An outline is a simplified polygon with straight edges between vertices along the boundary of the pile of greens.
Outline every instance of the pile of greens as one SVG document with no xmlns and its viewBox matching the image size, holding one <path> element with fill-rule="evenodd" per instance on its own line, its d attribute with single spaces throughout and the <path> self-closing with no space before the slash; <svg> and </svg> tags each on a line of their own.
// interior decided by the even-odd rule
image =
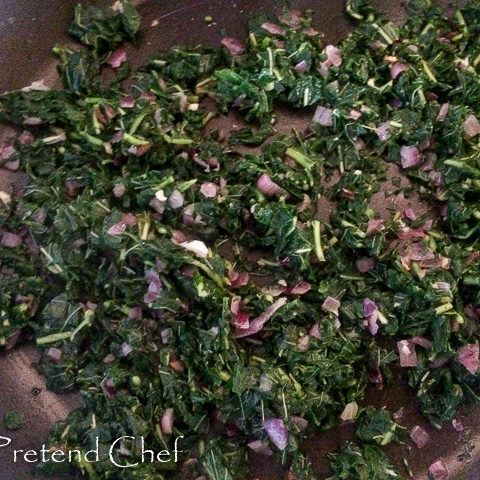
<svg viewBox="0 0 480 480">
<path fill-rule="evenodd" d="M 286 10 L 278 20 L 253 15 L 247 42 L 226 37 L 221 49 L 179 47 L 154 56 L 134 74 L 128 91 L 122 86 L 130 71 L 122 41 L 134 40 L 141 21 L 134 7 L 125 0 L 104 11 L 79 5 L 70 31 L 85 48 L 55 47 L 63 90 L 48 89 L 40 83 L 0 96 L 0 121 L 19 126 L 21 134 L 3 143 L 0 158 L 6 169 L 24 169 L 30 181 L 22 197 L 0 192 L 0 334 L 2 346 L 12 347 L 21 335 L 33 334 L 43 353 L 41 367 L 49 388 L 57 392 L 80 391 L 84 406 L 56 425 L 48 443 L 54 448 L 89 451 L 100 438 L 101 462 L 41 465 L 38 470 L 57 475 L 77 470 L 89 479 L 184 479 L 237 480 L 249 478 L 246 458 L 249 452 L 276 455 L 293 479 L 317 478 L 299 443 L 310 434 L 355 421 L 356 440 L 331 457 L 332 478 L 381 480 L 401 477 L 380 447 L 405 436 L 388 411 L 361 403 L 369 382 L 381 389 L 397 381 L 398 366 L 417 396 L 422 411 L 436 427 L 454 419 L 458 406 L 480 400 L 478 367 L 480 180 L 479 132 L 480 1 L 446 13 L 428 0 L 412 0 L 404 27 L 394 25 L 363 1 L 347 2 L 347 13 L 358 22 L 353 32 L 337 46 L 322 44 L 322 37 L 299 12 Z M 429 209 L 396 211 L 382 220 L 370 205 L 372 197 L 389 177 L 394 187 L 390 194 L 418 195 Z M 114 452 L 117 463 L 138 463 L 141 436 L 152 451 L 169 449 L 182 434 L 180 462 L 140 463 L 134 468 L 117 469 L 108 456 L 109 445 L 118 437 L 129 436 Z M 280 106 L 313 112 L 307 131 L 275 135 L 276 108 Z M 249 124 L 229 135 L 208 126 L 211 120 L 234 109 L 242 113 Z M 318 205 L 327 199 L 335 208 L 326 222 L 318 214 Z M 262 144 L 260 153 L 238 153 Z"/>
</svg>

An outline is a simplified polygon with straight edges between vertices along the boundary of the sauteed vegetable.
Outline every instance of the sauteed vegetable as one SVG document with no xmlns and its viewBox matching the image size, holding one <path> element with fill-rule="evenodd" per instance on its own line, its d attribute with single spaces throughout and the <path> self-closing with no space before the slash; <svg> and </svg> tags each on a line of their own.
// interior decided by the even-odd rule
<svg viewBox="0 0 480 480">
<path fill-rule="evenodd" d="M 63 90 L 50 89 L 41 82 L 0 96 L 0 120 L 20 127 L 18 135 L 3 143 L 0 156 L 4 168 L 25 171 L 29 181 L 21 198 L 10 191 L 0 193 L 0 332 L 2 344 L 11 348 L 21 336 L 32 334 L 43 353 L 41 368 L 51 389 L 58 392 L 80 390 L 84 406 L 56 425 L 48 443 L 54 449 L 90 451 L 100 439 L 100 462 L 43 463 L 38 470 L 52 475 L 80 470 L 89 479 L 248 479 L 247 455 L 251 452 L 277 456 L 291 479 L 315 479 L 315 474 L 299 443 L 310 434 L 354 421 L 357 441 L 331 454 L 332 479 L 382 479 L 406 477 L 404 469 L 392 466 L 381 447 L 393 441 L 405 442 L 408 434 L 386 409 L 377 409 L 362 400 L 368 383 L 385 389 L 403 375 L 416 395 L 423 414 L 437 427 L 454 419 L 459 405 L 478 401 L 480 391 L 478 331 L 480 312 L 480 207 L 479 104 L 480 2 L 446 12 L 427 0 L 411 0 L 406 25 L 397 27 L 365 2 L 349 0 L 345 9 L 358 25 L 339 45 L 325 44 L 307 16 L 288 9 L 277 19 L 253 14 L 247 39 L 225 38 L 220 48 L 178 48 L 156 54 L 125 83 L 131 72 L 123 41 L 135 41 L 141 19 L 131 3 L 122 0 L 105 10 L 79 6 L 69 31 L 84 48 L 55 47 Z M 147 462 L 119 470 L 108 456 L 109 445 L 122 436 L 112 454 L 119 465 L 139 463 L 141 437 L 151 451 L 169 450 L 178 436 L 183 451 L 178 462 Z M 307 129 L 277 134 L 278 108 L 312 113 Z M 229 133 L 213 126 L 214 118 L 234 111 L 244 116 L 245 125 Z M 376 211 L 372 199 L 390 195 L 406 205 L 387 213 Z M 424 430 L 416 426 L 409 435 L 420 448 L 430 440 Z M 445 478 L 446 466 L 441 459 L 429 468 L 432 478 Z M 417 198 L 417 210 L 408 206 L 408 198 Z"/>
</svg>

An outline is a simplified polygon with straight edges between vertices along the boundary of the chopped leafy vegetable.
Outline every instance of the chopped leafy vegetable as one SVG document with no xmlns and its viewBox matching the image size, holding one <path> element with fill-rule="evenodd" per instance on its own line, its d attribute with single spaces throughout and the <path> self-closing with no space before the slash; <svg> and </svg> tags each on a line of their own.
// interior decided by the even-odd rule
<svg viewBox="0 0 480 480">
<path fill-rule="evenodd" d="M 122 83 L 130 71 L 122 42 L 135 39 L 141 20 L 132 3 L 120 0 L 107 10 L 78 6 L 70 32 L 85 48 L 55 47 L 63 90 L 52 90 L 39 83 L 0 96 L 0 120 L 18 126 L 22 132 L 1 144 L 0 164 L 9 170 L 23 169 L 29 178 L 23 197 L 0 191 L 0 345 L 11 349 L 23 334 L 32 334 L 43 355 L 40 367 L 50 389 L 59 392 L 80 391 L 85 405 L 57 423 L 49 439 L 49 447 L 90 451 L 98 438 L 103 453 L 114 443 L 112 458 L 138 466 L 120 471 L 105 454 L 96 463 L 41 464 L 42 475 L 81 474 L 87 479 L 246 479 L 250 452 L 276 456 L 293 479 L 314 480 L 317 474 L 299 444 L 312 432 L 333 429 L 345 421 L 355 422 L 356 440 L 330 456 L 333 480 L 383 480 L 402 477 L 380 447 L 394 441 L 405 441 L 404 431 L 387 410 L 365 405 L 364 393 L 369 383 L 382 390 L 397 380 L 399 369 L 416 395 L 422 412 L 436 427 L 454 419 L 458 406 L 479 401 L 480 238 L 479 87 L 477 69 L 480 62 L 480 3 L 471 1 L 448 17 L 433 1 L 411 0 L 405 26 L 395 25 L 362 0 L 348 1 L 345 10 L 358 24 L 338 45 L 327 45 L 301 12 L 285 10 L 278 20 L 253 14 L 247 41 L 226 37 L 220 49 L 179 47 L 156 54 L 134 74 L 128 90 Z M 311 112 L 312 120 L 303 133 L 296 130 L 280 135 L 276 130 L 279 109 Z M 141 441 L 155 452 L 172 448 L 177 437 L 182 439 L 178 462 L 139 462 Z M 249 123 L 229 135 L 210 127 L 211 119 L 236 110 Z M 379 199 L 391 203 L 393 212 L 378 210 Z M 113 69 L 114 79 L 107 83 L 102 73 Z"/>
</svg>

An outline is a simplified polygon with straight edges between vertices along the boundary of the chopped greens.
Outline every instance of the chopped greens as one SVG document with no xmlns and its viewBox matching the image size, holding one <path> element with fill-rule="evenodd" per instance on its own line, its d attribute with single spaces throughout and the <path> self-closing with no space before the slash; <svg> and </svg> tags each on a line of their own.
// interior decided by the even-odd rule
<svg viewBox="0 0 480 480">
<path fill-rule="evenodd" d="M 5 413 L 4 421 L 6 429 L 12 431 L 19 430 L 24 424 L 24 417 L 22 413 L 15 411 L 12 410 Z"/>
<path fill-rule="evenodd" d="M 301 450 L 301 440 L 313 432 L 335 428 L 343 421 L 355 422 L 356 439 L 331 456 L 332 480 L 381 480 L 401 478 L 402 472 L 392 465 L 380 446 L 407 438 L 388 411 L 363 404 L 368 383 L 382 389 L 396 381 L 399 369 L 416 395 L 423 414 L 437 427 L 454 419 L 458 406 L 479 401 L 480 237 L 480 190 L 479 123 L 480 2 L 473 0 L 449 16 L 429 0 L 410 0 L 406 25 L 396 26 L 362 0 L 346 2 L 346 11 L 358 24 L 338 46 L 324 44 L 308 18 L 287 9 L 278 20 L 253 14 L 247 41 L 225 37 L 220 48 L 177 48 L 154 55 L 133 76 L 127 92 L 121 83 L 130 73 L 123 41 L 135 40 L 141 19 L 131 2 L 119 1 L 105 11 L 78 5 L 70 32 L 85 48 L 55 47 L 63 90 L 53 90 L 39 84 L 0 95 L 0 121 L 18 126 L 20 134 L 2 143 L 0 161 L 7 170 L 23 169 L 29 178 L 23 197 L 0 191 L 0 345 L 12 348 L 23 333 L 33 333 L 42 354 L 40 369 L 55 392 L 80 391 L 84 405 L 54 426 L 49 447 L 90 451 L 99 438 L 101 461 L 39 465 L 43 475 L 70 475 L 73 469 L 89 479 L 182 479 L 237 480 L 249 478 L 247 457 L 252 453 L 275 454 L 295 480 L 315 480 L 314 468 Z M 311 112 L 312 120 L 304 131 L 275 132 L 280 110 Z M 141 439 L 153 451 L 169 449 L 182 436 L 179 462 L 139 462 Z M 229 135 L 209 126 L 212 119 L 236 110 L 249 122 Z M 386 202 L 388 193 L 401 202 L 417 199 L 389 213 L 376 211 L 379 198 Z M 112 455 L 116 462 L 139 465 L 120 471 L 105 453 L 120 436 Z M 10 414 L 8 424 L 20 424 Z M 328 203 L 328 216 L 320 211 Z"/>
</svg>

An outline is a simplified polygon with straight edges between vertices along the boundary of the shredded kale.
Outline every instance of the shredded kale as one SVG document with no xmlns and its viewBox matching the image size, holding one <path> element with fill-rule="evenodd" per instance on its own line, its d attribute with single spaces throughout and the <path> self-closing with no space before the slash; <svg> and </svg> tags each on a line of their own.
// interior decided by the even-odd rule
<svg viewBox="0 0 480 480">
<path fill-rule="evenodd" d="M 13 190 L 0 193 L 0 345 L 11 349 L 20 338 L 33 338 L 42 352 L 40 368 L 53 392 L 80 391 L 84 405 L 56 424 L 48 440 L 49 447 L 89 452 L 99 438 L 101 461 L 38 465 L 38 471 L 49 476 L 80 474 L 89 479 L 246 479 L 250 452 L 273 454 L 294 479 L 313 480 L 317 474 L 299 445 L 311 433 L 336 428 L 344 421 L 355 422 L 356 440 L 330 456 L 334 480 L 382 480 L 402 477 L 380 447 L 405 440 L 404 429 L 387 410 L 365 405 L 364 392 L 370 383 L 383 390 L 399 380 L 399 370 L 417 397 L 420 410 L 437 427 L 454 418 L 460 405 L 479 402 L 478 323 L 480 316 L 480 165 L 478 152 L 479 124 L 480 3 L 472 0 L 449 17 L 431 1 L 411 0 L 405 26 L 395 25 L 362 0 L 348 0 L 345 11 L 358 22 L 353 31 L 337 45 L 325 45 L 308 18 L 286 9 L 279 20 L 253 14 L 247 41 L 224 39 L 222 49 L 178 47 L 155 55 L 132 76 L 129 88 L 121 84 L 130 71 L 121 43 L 136 40 L 141 18 L 131 3 L 123 0 L 104 10 L 79 5 L 69 31 L 85 48 L 55 46 L 63 89 L 57 90 L 40 85 L 0 95 L 0 119 L 24 131 L 1 144 L 0 165 L 25 171 L 29 181 L 21 198 Z M 178 462 L 140 462 L 141 438 L 152 451 L 169 450 L 178 436 L 183 436 Z M 295 114 L 300 111 L 314 116 L 305 131 L 276 132 L 280 109 Z M 210 128 L 212 119 L 234 112 L 246 121 L 233 133 Z M 111 443 L 125 436 L 112 452 L 115 461 L 139 465 L 119 471 L 107 456 Z M 392 211 L 378 211 L 379 200 L 392 205 Z M 114 80 L 105 83 L 105 70 L 115 70 Z M 410 209 L 410 198 L 422 206 Z"/>
</svg>

